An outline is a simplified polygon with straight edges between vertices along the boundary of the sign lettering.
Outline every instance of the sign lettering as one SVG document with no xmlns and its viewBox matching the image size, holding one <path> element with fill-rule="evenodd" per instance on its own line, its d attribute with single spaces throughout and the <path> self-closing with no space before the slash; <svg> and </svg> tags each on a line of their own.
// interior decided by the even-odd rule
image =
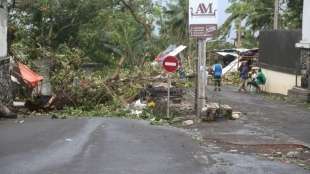
<svg viewBox="0 0 310 174">
<path fill-rule="evenodd" d="M 218 20 L 217 21 L 218 16 L 217 11 L 217 0 L 189 0 L 189 25 L 190 35 L 193 37 L 204 38 L 208 38 L 213 37 L 215 33 L 216 33 Z"/>
<path fill-rule="evenodd" d="M 197 8 L 196 12 L 194 14 L 194 10 L 195 9 L 191 8 L 191 15 L 194 16 L 216 16 L 216 11 L 217 10 L 213 9 L 213 3 L 209 3 L 208 5 L 204 3 L 200 3 Z"/>
</svg>

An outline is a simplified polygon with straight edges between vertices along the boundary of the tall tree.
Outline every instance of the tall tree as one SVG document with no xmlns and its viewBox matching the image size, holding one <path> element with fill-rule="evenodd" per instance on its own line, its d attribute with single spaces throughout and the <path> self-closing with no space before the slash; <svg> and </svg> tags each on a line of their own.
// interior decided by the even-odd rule
<svg viewBox="0 0 310 174">
<path fill-rule="evenodd" d="M 65 44 L 72 48 L 77 48 L 83 50 L 92 60 L 99 61 L 109 64 L 115 64 L 115 59 L 126 58 L 127 63 L 133 65 L 138 63 L 145 51 L 145 47 L 149 42 L 153 41 L 153 18 L 152 14 L 153 4 L 151 0 L 139 0 L 135 1 L 121 0 L 108 0 L 104 1 L 100 0 L 37 0 L 33 5 L 26 8 L 15 10 L 11 18 L 12 24 L 18 28 L 18 42 L 25 44 L 32 48 L 47 48 L 50 50 L 57 50 L 59 46 Z"/>
<path fill-rule="evenodd" d="M 188 0 L 179 0 L 175 1 L 171 1 L 164 10 L 164 22 L 161 29 L 161 35 L 168 40 L 172 42 L 181 43 L 187 40 L 188 38 L 188 24 L 187 26 L 188 20 L 188 8 L 187 10 L 188 4 Z"/>
<path fill-rule="evenodd" d="M 292 29 L 299 29 L 302 27 L 302 23 L 303 5 L 303 0 L 288 0 L 287 5 L 287 7 L 283 16 L 284 19 L 283 19 L 285 28 Z"/>
</svg>

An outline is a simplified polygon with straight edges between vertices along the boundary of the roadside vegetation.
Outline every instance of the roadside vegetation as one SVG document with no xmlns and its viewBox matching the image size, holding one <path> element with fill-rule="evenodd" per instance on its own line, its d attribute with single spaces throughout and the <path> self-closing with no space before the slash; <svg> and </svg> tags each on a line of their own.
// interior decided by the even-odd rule
<svg viewBox="0 0 310 174">
<path fill-rule="evenodd" d="M 36 62 L 40 60 L 47 60 L 50 70 L 49 75 L 54 93 L 64 97 L 57 113 L 78 116 L 123 116 L 144 119 L 153 119 L 157 122 L 161 122 L 161 118 L 154 116 L 151 108 L 144 110 L 142 114 L 136 115 L 126 110 L 126 106 L 135 100 L 139 93 L 152 78 L 161 74 L 160 67 L 154 67 L 151 63 L 158 54 L 171 44 L 184 44 L 190 48 L 186 50 L 184 64 L 187 74 L 195 71 L 195 40 L 188 37 L 187 24 L 187 0 L 177 0 L 169 1 L 168 6 L 162 7 L 150 0 L 86 0 L 55 0 L 36 0 L 33 4 L 11 9 L 9 33 L 11 37 L 10 44 L 10 54 L 17 60 L 35 69 L 39 68 Z M 230 35 L 231 29 L 241 27 L 242 35 L 242 47 L 257 47 L 257 31 L 264 29 L 271 29 L 273 13 L 273 1 L 265 0 L 231 0 L 230 6 L 227 10 L 230 16 L 219 31 L 216 41 L 208 45 L 208 50 L 227 48 L 231 48 L 233 44 L 226 42 L 226 38 Z M 281 28 L 299 28 L 301 24 L 301 13 L 302 7 L 301 0 L 288 0 L 287 7 L 281 11 Z M 98 68 L 89 72 L 82 68 L 87 64 L 98 64 Z M 186 82 L 182 84 L 184 88 L 192 87 L 192 82 Z"/>
</svg>

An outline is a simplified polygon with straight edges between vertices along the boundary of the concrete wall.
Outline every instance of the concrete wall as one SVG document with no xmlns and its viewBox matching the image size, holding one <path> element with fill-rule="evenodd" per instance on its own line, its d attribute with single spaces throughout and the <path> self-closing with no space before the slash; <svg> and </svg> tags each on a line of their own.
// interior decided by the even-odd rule
<svg viewBox="0 0 310 174">
<path fill-rule="evenodd" d="M 308 0 L 304 0 L 303 15 L 303 38 L 302 38 L 304 43 L 310 43 L 310 20 L 309 22 L 310 16 L 310 1 Z"/>
<path fill-rule="evenodd" d="M 7 29 L 8 15 L 6 7 L 7 6 L 6 2 L 6 0 L 4 4 L 3 2 L 4 8 L 0 8 L 0 102 L 2 102 L 5 104 L 10 104 L 12 97 L 10 90 L 11 92 L 11 83 L 9 71 L 10 65 L 10 61 L 7 56 Z"/>
<path fill-rule="evenodd" d="M 8 15 L 6 7 L 6 3 L 4 3 L 4 7 L 6 8 L 0 8 L 0 59 L 7 56 L 7 19 L 8 19 L 7 17 Z"/>
<path fill-rule="evenodd" d="M 288 90 L 292 89 L 295 85 L 296 87 L 296 75 L 292 74 L 282 73 L 283 72 L 274 71 L 266 69 L 263 69 L 263 73 L 266 75 L 267 81 L 265 86 L 266 88 L 266 92 L 273 93 L 281 94 L 286 95 L 288 94 Z M 299 75 L 298 77 L 297 83 L 299 87 L 301 84 L 301 78 Z"/>
<path fill-rule="evenodd" d="M 7 72 L 9 72 L 9 68 L 10 64 L 9 63 L 9 59 L 5 59 L 7 60 L 0 60 L 0 104 L 1 102 L 5 104 L 10 104 L 12 100 L 11 85 L 10 74 Z"/>
</svg>

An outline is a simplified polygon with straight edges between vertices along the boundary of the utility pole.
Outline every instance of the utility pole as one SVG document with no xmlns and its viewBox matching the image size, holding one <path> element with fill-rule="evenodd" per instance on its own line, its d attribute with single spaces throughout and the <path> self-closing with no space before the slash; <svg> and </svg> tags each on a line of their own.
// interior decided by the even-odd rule
<svg viewBox="0 0 310 174">
<path fill-rule="evenodd" d="M 241 20 L 240 19 L 236 21 L 237 25 L 237 42 L 236 46 L 237 48 L 241 48 L 242 43 L 241 45 L 242 30 L 241 25 Z"/>
<path fill-rule="evenodd" d="M 274 25 L 273 29 L 276 30 L 278 30 L 279 23 L 278 25 L 279 21 L 279 0 L 275 0 L 275 2 L 274 7 L 275 5 L 274 14 Z"/>
<path fill-rule="evenodd" d="M 199 119 L 201 112 L 202 108 L 205 106 L 206 102 L 206 88 L 205 84 L 206 76 L 206 39 L 200 38 L 198 40 L 198 59 L 197 76 L 198 80 L 197 89 L 197 111 L 197 116 Z"/>
<path fill-rule="evenodd" d="M 207 0 L 209 1 L 201 0 L 189 0 L 188 12 L 189 20 L 189 33 L 191 37 L 197 38 L 198 42 L 198 57 L 196 71 L 196 91 L 195 104 L 196 114 L 197 118 L 200 118 L 202 109 L 205 107 L 206 103 L 206 52 L 207 48 L 206 47 L 206 43 L 208 38 L 212 38 L 216 33 L 218 27 L 218 23 L 217 6 L 218 0 Z"/>
</svg>

